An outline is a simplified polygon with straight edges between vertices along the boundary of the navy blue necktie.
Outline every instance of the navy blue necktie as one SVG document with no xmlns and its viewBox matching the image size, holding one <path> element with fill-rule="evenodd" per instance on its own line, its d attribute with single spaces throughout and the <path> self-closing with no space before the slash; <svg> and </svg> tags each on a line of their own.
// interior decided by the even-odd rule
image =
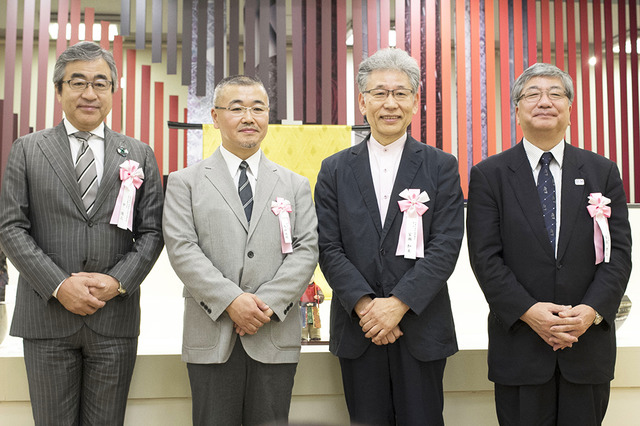
<svg viewBox="0 0 640 426">
<path fill-rule="evenodd" d="M 550 170 L 549 165 L 554 155 L 550 152 L 544 152 L 540 159 L 541 167 L 538 175 L 537 188 L 542 208 L 544 220 L 551 245 L 555 252 L 556 232 L 556 195 L 554 178 Z"/>
<path fill-rule="evenodd" d="M 240 175 L 238 185 L 238 191 L 243 208 L 248 222 L 250 221 L 252 213 L 253 199 L 251 187 L 249 183 L 246 170 L 249 164 L 245 161 L 242 161 L 240 165 Z"/>
</svg>

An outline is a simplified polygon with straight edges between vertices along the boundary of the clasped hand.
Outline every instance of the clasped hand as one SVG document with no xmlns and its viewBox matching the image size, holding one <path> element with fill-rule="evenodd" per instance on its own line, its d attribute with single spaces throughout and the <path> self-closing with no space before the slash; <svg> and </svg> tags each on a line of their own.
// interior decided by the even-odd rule
<svg viewBox="0 0 640 426">
<path fill-rule="evenodd" d="M 105 306 L 106 302 L 110 300 L 118 294 L 119 285 L 116 279 L 106 274 L 96 273 L 79 272 L 72 275 L 63 281 L 59 288 L 56 296 L 59 302 L 70 312 L 83 316 L 94 314 L 99 309 Z"/>
<path fill-rule="evenodd" d="M 578 338 L 591 326 L 595 317 L 595 311 L 592 307 L 582 304 L 574 307 L 565 305 L 561 305 L 545 302 L 537 302 L 522 315 L 521 319 L 526 323 L 555 351 L 569 347 L 578 342 Z"/>
<path fill-rule="evenodd" d="M 370 338 L 375 345 L 384 345 L 394 343 L 397 339 L 403 335 L 401 330 L 399 324 L 409 307 L 397 297 L 393 296 L 386 298 L 376 298 L 372 299 L 367 295 L 358 301 L 354 309 L 360 320 L 359 325 L 361 326 L 366 338 Z"/>
<path fill-rule="evenodd" d="M 273 310 L 257 296 L 251 293 L 243 293 L 231 302 L 231 304 L 225 309 L 234 323 L 234 330 L 241 336 L 247 334 L 251 335 L 256 334 L 259 328 L 270 321 L 273 314 Z"/>
</svg>

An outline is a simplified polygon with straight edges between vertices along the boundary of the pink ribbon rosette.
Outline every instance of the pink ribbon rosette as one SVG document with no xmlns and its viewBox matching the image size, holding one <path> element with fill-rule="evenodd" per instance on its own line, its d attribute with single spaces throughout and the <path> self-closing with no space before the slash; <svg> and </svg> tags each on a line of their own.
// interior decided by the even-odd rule
<svg viewBox="0 0 640 426">
<path fill-rule="evenodd" d="M 399 194 L 404 200 L 398 201 L 400 211 L 404 213 L 396 254 L 397 256 L 404 255 L 404 258 L 409 259 L 424 258 L 424 253 L 423 230 L 421 216 L 429 209 L 424 203 L 428 202 L 430 198 L 426 192 L 418 189 L 405 189 Z"/>
<path fill-rule="evenodd" d="M 272 201 L 271 208 L 272 212 L 279 218 L 280 230 L 282 253 L 284 254 L 293 252 L 292 245 L 291 227 L 289 214 L 292 210 L 290 202 L 283 198 L 277 196 L 276 201 Z"/>
<path fill-rule="evenodd" d="M 120 171 L 121 187 L 110 222 L 120 228 L 132 230 L 133 214 L 134 205 L 136 190 L 142 185 L 144 176 L 143 170 L 139 168 L 139 163 L 133 160 L 128 160 L 120 164 Z"/>
<path fill-rule="evenodd" d="M 612 201 L 600 193 L 591 193 L 588 198 L 589 202 L 587 208 L 590 215 L 593 219 L 594 227 L 594 243 L 596 259 L 595 264 L 603 262 L 607 263 L 610 261 L 611 243 L 610 233 L 608 223 L 608 219 L 611 215 L 611 208 L 607 206 Z"/>
</svg>

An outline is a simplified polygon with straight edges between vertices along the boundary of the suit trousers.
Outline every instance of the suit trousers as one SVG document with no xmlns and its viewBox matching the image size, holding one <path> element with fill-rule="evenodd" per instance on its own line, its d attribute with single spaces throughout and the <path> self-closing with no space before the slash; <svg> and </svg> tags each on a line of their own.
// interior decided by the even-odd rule
<svg viewBox="0 0 640 426">
<path fill-rule="evenodd" d="M 356 359 L 340 358 L 340 362 L 346 401 L 352 423 L 370 426 L 379 425 L 400 425 L 404 426 L 419 425 L 426 426 L 444 425 L 442 413 L 444 403 L 442 383 L 446 359 L 424 362 L 418 360 L 410 354 L 404 337 L 400 337 L 395 343 L 381 346 L 371 344 L 362 356 Z"/>
<path fill-rule="evenodd" d="M 510 386 L 495 384 L 495 395 L 497 416 L 501 426 L 596 426 L 601 425 L 608 405 L 610 390 L 610 383 L 598 384 L 578 384 L 567 382 L 557 369 L 554 377 L 546 383 L 538 385 Z"/>
<path fill-rule="evenodd" d="M 193 424 L 197 426 L 214 425 L 224 426 L 283 425 L 287 425 L 293 385 L 297 363 L 266 364 L 253 360 L 246 353 L 238 336 L 229 360 L 221 364 L 187 364 L 192 395 L 192 408 Z"/>
<path fill-rule="evenodd" d="M 101 336 L 84 325 L 79 331 L 69 337 L 52 339 L 23 339 L 24 354 L 33 414 L 36 425 L 76 425 L 107 426 L 122 425 L 124 421 L 127 399 L 137 353 L 137 338 L 122 338 Z"/>
</svg>

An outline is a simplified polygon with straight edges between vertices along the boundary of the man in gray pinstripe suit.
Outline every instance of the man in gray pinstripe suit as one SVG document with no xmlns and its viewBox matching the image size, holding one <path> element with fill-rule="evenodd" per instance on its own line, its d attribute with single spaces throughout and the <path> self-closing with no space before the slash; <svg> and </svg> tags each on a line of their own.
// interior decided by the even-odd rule
<svg viewBox="0 0 640 426">
<path fill-rule="evenodd" d="M 68 48 L 57 60 L 53 79 L 58 97 L 66 117 L 57 127 L 36 132 L 16 140 L 11 150 L 0 193 L 0 246 L 20 273 L 11 335 L 23 337 L 24 353 L 35 425 L 115 425 L 123 423 L 128 392 L 136 356 L 140 319 L 139 286 L 154 264 L 162 248 L 161 218 L 163 203 L 161 178 L 152 149 L 139 141 L 111 131 L 103 122 L 111 109 L 113 91 L 117 89 L 117 73 L 112 54 L 92 42 L 83 42 Z M 123 210 L 132 216 L 130 221 L 113 220 L 114 206 L 128 196 L 119 197 L 121 186 L 120 167 L 136 165 L 143 172 L 142 181 L 131 199 L 133 206 Z M 85 194 L 81 194 L 82 177 L 77 177 L 79 158 L 91 153 L 87 169 L 92 171 L 93 178 Z M 83 198 L 96 186 L 94 195 Z"/>
</svg>

